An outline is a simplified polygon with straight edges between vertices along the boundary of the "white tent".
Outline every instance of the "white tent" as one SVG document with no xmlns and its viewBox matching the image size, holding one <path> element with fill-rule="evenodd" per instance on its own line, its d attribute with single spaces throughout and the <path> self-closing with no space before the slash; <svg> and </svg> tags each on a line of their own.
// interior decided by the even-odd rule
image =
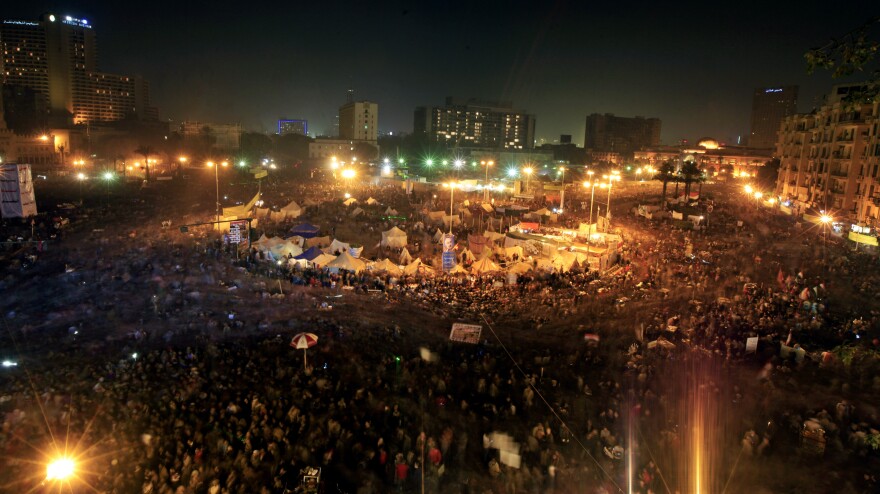
<svg viewBox="0 0 880 494">
<path fill-rule="evenodd" d="M 462 251 L 461 257 L 462 256 L 465 260 L 472 261 L 470 262 L 476 261 L 476 257 L 473 252 L 466 248 Z"/>
<path fill-rule="evenodd" d="M 537 264 L 536 269 L 539 270 L 553 271 L 555 269 L 553 264 L 550 260 L 543 258 L 537 258 Z"/>
<path fill-rule="evenodd" d="M 443 221 L 444 225 L 448 225 L 452 222 L 452 225 L 457 225 L 461 223 L 461 220 L 459 216 L 455 215 L 453 216 L 444 216 Z"/>
<path fill-rule="evenodd" d="M 388 259 L 384 259 L 377 262 L 372 265 L 372 271 L 384 271 L 393 276 L 399 276 L 403 273 L 399 266 L 394 263 Z"/>
<path fill-rule="evenodd" d="M 457 264 L 447 273 L 450 274 L 467 274 L 468 272 L 461 264 Z"/>
<path fill-rule="evenodd" d="M 467 208 L 463 207 L 459 209 L 459 212 L 466 217 L 471 217 L 472 215 L 471 211 Z"/>
<path fill-rule="evenodd" d="M 404 269 L 404 274 L 408 275 L 412 275 L 417 274 L 421 271 L 429 270 L 430 268 L 423 263 L 420 258 L 419 258 L 407 265 Z"/>
<path fill-rule="evenodd" d="M 320 268 L 320 267 L 324 267 L 328 264 L 332 262 L 336 259 L 336 256 L 326 254 L 322 254 L 317 257 L 311 261 L 315 265 Z"/>
<path fill-rule="evenodd" d="M 355 258 L 360 258 L 364 248 L 363 246 L 359 247 L 350 247 L 348 251 L 351 256 Z"/>
<path fill-rule="evenodd" d="M 381 245 L 384 246 L 396 248 L 404 248 L 407 244 L 407 234 L 402 230 L 395 226 L 389 230 L 382 233 Z"/>
<path fill-rule="evenodd" d="M 302 213 L 302 209 L 295 201 L 291 201 L 289 204 L 280 209 L 280 211 L 284 216 L 286 218 L 295 218 L 299 217 Z"/>
<path fill-rule="evenodd" d="M 441 210 L 442 211 L 435 211 L 427 213 L 428 218 L 432 221 L 435 222 L 442 222 L 445 216 L 445 211 Z"/>
<path fill-rule="evenodd" d="M 433 236 L 433 241 L 436 243 L 440 243 L 442 240 L 444 233 L 438 228 Z"/>
<path fill-rule="evenodd" d="M 357 199 L 356 199 L 352 197 L 347 199 L 342 203 L 346 206 L 350 206 L 353 204 L 357 203 Z"/>
<path fill-rule="evenodd" d="M 294 256 L 300 255 L 303 252 L 301 247 L 299 247 L 295 242 L 289 241 L 284 242 L 276 244 L 271 247 L 270 251 L 273 255 L 276 258 Z"/>
<path fill-rule="evenodd" d="M 255 208 L 255 216 L 258 218 L 268 218 L 271 212 L 269 208 L 261 208 L 257 207 L 259 208 Z"/>
<path fill-rule="evenodd" d="M 411 255 L 406 248 L 403 248 L 402 253 L 401 251 L 399 262 L 403 265 L 407 265 L 412 262 L 413 259 L 412 259 Z"/>
<path fill-rule="evenodd" d="M 398 213 L 398 211 L 388 206 L 385 211 L 384 213 L 385 215 L 396 216 Z"/>
<path fill-rule="evenodd" d="M 308 198 L 304 200 L 304 206 L 308 207 L 309 206 L 316 206 L 320 204 L 320 202 L 310 198 Z"/>
<path fill-rule="evenodd" d="M 474 263 L 471 268 L 472 272 L 476 274 L 481 274 L 500 271 L 500 267 L 489 259 L 485 258 Z"/>
<path fill-rule="evenodd" d="M 533 269 L 532 262 L 518 262 L 508 267 L 508 273 L 523 274 Z"/>
<path fill-rule="evenodd" d="M 370 197 L 366 200 L 366 204 L 369 205 L 378 205 L 379 203 L 377 200 L 371 197 Z"/>
<path fill-rule="evenodd" d="M 306 249 L 313 246 L 317 246 L 319 247 L 330 245 L 331 241 L 329 236 L 324 236 L 322 237 L 316 237 L 305 239 L 304 246 Z"/>
<path fill-rule="evenodd" d="M 337 255 L 339 253 L 347 252 L 350 250 L 351 246 L 347 243 L 342 242 L 335 238 L 326 248 L 322 249 L 325 253 L 333 255 Z"/>
<path fill-rule="evenodd" d="M 331 269 L 338 269 L 359 272 L 365 268 L 365 263 L 362 261 L 353 257 L 348 252 L 344 252 L 331 262 L 324 266 Z"/>
<path fill-rule="evenodd" d="M 356 217 L 364 213 L 364 211 L 362 208 L 358 207 L 352 211 L 351 216 L 352 217 Z"/>
<path fill-rule="evenodd" d="M 515 254 L 519 260 L 524 257 L 524 253 L 522 247 L 517 245 L 515 246 L 503 248 L 503 255 L 507 258 L 512 260 Z"/>
</svg>

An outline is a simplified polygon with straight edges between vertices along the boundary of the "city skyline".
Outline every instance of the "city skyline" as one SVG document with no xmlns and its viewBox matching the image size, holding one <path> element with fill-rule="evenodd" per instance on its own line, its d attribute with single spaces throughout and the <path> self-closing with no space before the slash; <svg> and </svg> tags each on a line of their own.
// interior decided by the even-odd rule
<svg viewBox="0 0 880 494">
<path fill-rule="evenodd" d="M 102 70 L 140 75 L 151 82 L 153 99 L 163 119 L 239 122 L 247 129 L 272 132 L 281 116 L 309 119 L 312 132 L 320 135 L 332 129 L 348 89 L 354 89 L 354 99 L 376 101 L 382 109 L 379 132 L 412 132 L 412 111 L 418 106 L 440 104 L 446 96 L 510 101 L 536 117 L 535 139 L 551 141 L 569 133 L 582 145 L 586 115 L 595 113 L 661 118 L 664 144 L 708 135 L 728 143 L 748 140 L 752 92 L 756 87 L 795 84 L 801 87 L 797 110 L 806 111 L 818 104 L 832 82 L 827 73 L 807 75 L 802 54 L 809 48 L 863 24 L 870 9 L 822 9 L 811 6 L 793 11 L 782 6 L 754 8 L 740 5 L 736 10 L 681 4 L 666 8 L 648 5 L 622 12 L 610 7 L 522 2 L 500 4 L 430 3 L 301 5 L 247 12 L 226 1 L 205 6 L 159 3 L 147 10 L 101 2 L 73 2 L 61 5 L 47 3 L 4 7 L 4 19 L 34 19 L 49 11 L 89 18 L 97 33 Z"/>
</svg>

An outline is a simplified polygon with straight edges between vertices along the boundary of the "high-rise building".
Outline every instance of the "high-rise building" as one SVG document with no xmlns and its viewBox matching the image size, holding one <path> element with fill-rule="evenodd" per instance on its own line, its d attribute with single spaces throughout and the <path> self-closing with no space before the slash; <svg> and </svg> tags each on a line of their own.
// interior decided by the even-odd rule
<svg viewBox="0 0 880 494">
<path fill-rule="evenodd" d="M 491 102 L 472 99 L 464 100 L 448 97 L 444 107 L 416 107 L 414 114 L 414 134 L 425 136 L 432 141 L 446 144 L 451 147 L 479 147 L 495 149 L 534 149 L 535 116 L 522 111 L 515 110 L 511 102 Z"/>
<path fill-rule="evenodd" d="M 748 143 L 751 148 L 772 148 L 776 145 L 779 128 L 783 119 L 796 113 L 797 107 L 798 86 L 779 86 L 759 88 L 755 89 L 753 97 L 750 134 Z"/>
<path fill-rule="evenodd" d="M 278 134 L 281 135 L 291 134 L 308 135 L 308 124 L 307 120 L 301 119 L 278 119 Z"/>
<path fill-rule="evenodd" d="M 776 194 L 785 207 L 791 207 L 795 213 L 807 213 L 814 219 L 822 210 L 833 216 L 836 222 L 849 223 L 846 229 L 863 233 L 880 227 L 880 102 L 852 104 L 843 100 L 849 91 L 860 86 L 851 84 L 835 86 L 823 105 L 811 113 L 792 115 L 782 119 L 776 149 L 780 164 L 776 186 Z"/>
<path fill-rule="evenodd" d="M 345 104 L 339 108 L 339 137 L 344 140 L 363 141 L 376 142 L 378 135 L 378 104 L 373 102 L 365 101 L 352 101 Z"/>
<path fill-rule="evenodd" d="M 5 20 L 0 25 L 0 70 L 3 84 L 29 88 L 41 95 L 50 114 L 50 125 L 58 126 L 70 123 L 80 124 L 112 121 L 125 119 L 158 120 L 158 111 L 150 105 L 148 83 L 137 77 L 104 73 L 98 70 L 96 37 L 92 26 L 87 20 L 47 13 L 41 16 L 39 21 Z"/>
<path fill-rule="evenodd" d="M 612 114 L 598 114 L 594 113 L 586 117 L 586 124 L 584 148 L 591 151 L 616 153 L 625 159 L 631 158 L 635 151 L 647 147 L 658 146 L 660 142 L 661 121 L 657 118 L 633 117 L 619 117 Z"/>
</svg>

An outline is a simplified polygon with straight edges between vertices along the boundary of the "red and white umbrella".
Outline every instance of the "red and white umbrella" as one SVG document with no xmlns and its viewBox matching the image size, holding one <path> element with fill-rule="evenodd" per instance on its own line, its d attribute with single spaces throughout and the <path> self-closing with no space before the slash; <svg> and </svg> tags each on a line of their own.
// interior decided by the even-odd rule
<svg viewBox="0 0 880 494">
<path fill-rule="evenodd" d="M 290 343 L 290 346 L 296 349 L 306 349 L 316 345 L 318 340 L 318 336 L 312 333 L 299 333 L 293 337 Z"/>
<path fill-rule="evenodd" d="M 307 370 L 307 349 L 317 344 L 318 339 L 317 335 L 310 333 L 299 333 L 293 337 L 290 343 L 290 346 L 296 349 L 303 349 L 304 353 L 304 370 Z"/>
</svg>

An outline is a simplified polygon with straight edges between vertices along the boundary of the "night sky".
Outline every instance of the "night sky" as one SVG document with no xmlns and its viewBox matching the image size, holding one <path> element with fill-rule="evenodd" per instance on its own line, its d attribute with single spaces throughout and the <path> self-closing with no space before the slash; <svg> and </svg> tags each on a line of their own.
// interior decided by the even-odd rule
<svg viewBox="0 0 880 494">
<path fill-rule="evenodd" d="M 101 70 L 143 76 L 151 82 L 153 100 L 163 118 L 242 123 L 249 130 L 272 131 L 279 117 L 308 119 L 311 133 L 330 132 L 339 105 L 345 101 L 347 89 L 354 89 L 356 98 L 377 101 L 380 107 L 380 131 L 411 132 L 413 108 L 419 105 L 441 105 L 447 95 L 512 101 L 516 107 L 537 114 L 536 138 L 551 140 L 570 133 L 582 145 L 585 115 L 595 112 L 658 117 L 663 121 L 662 139 L 666 143 L 709 136 L 731 143 L 748 132 L 752 90 L 763 85 L 800 84 L 799 110 L 808 112 L 834 81 L 825 73 L 807 76 L 802 53 L 860 25 L 880 12 L 875 1 L 848 1 L 845 6 L 825 1 L 773 6 L 763 2 L 695 3 L 557 1 L 536 2 L 483 0 L 435 2 L 400 0 L 344 2 L 332 1 L 243 2 L 239 1 L 55 2 L 3 2 L 2 18 L 34 19 L 46 11 L 88 19 L 97 31 Z"/>
</svg>

